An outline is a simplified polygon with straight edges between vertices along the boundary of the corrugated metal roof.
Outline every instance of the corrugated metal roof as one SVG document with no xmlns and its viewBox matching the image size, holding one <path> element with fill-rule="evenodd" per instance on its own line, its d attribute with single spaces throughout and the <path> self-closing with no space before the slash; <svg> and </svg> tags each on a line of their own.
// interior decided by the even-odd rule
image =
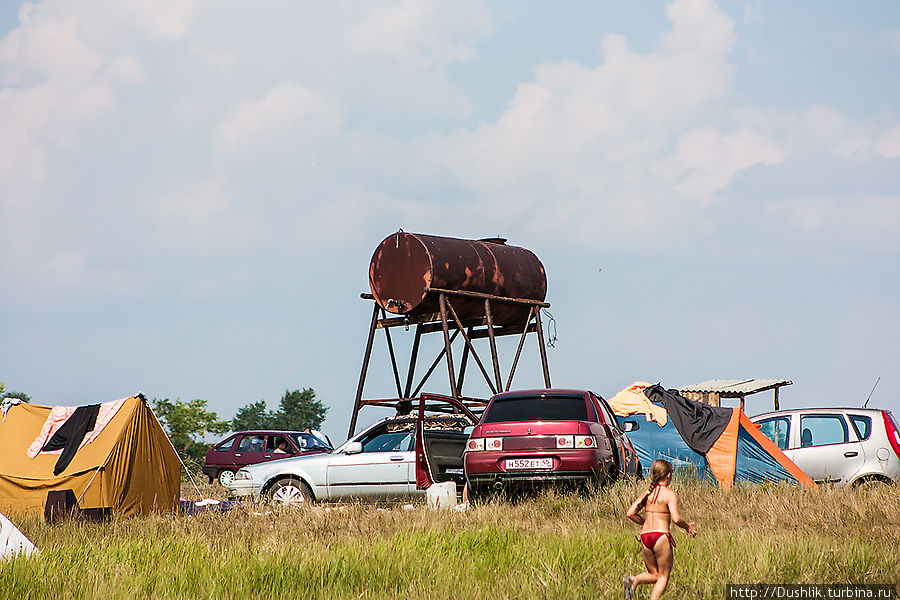
<svg viewBox="0 0 900 600">
<path fill-rule="evenodd" d="M 714 379 L 682 387 L 678 389 L 683 392 L 697 392 L 701 393 L 716 392 L 722 397 L 740 397 L 792 384 L 791 380 L 761 379 L 744 379 L 730 380 Z"/>
</svg>

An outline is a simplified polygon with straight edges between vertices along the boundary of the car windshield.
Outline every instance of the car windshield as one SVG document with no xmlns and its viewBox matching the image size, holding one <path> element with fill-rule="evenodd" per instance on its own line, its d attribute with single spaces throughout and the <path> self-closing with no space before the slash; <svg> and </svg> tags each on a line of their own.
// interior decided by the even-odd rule
<svg viewBox="0 0 900 600">
<path fill-rule="evenodd" d="M 527 396 L 522 397 L 498 398 L 494 400 L 484 418 L 483 423 L 514 422 L 531 421 L 588 420 L 587 407 L 584 397 L 578 396 Z"/>
<path fill-rule="evenodd" d="M 303 451 L 315 449 L 331 450 L 331 446 L 327 444 L 322 440 L 311 434 L 307 433 L 296 433 L 290 435 L 299 449 Z"/>
</svg>

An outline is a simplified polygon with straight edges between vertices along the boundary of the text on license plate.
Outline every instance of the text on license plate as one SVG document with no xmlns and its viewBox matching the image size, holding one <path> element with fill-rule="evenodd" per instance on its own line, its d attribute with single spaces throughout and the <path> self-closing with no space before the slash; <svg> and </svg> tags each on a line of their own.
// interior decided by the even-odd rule
<svg viewBox="0 0 900 600">
<path fill-rule="evenodd" d="M 553 465 L 552 458 L 538 458 L 516 459 L 506 459 L 506 469 L 510 470 L 523 469 L 552 469 Z"/>
</svg>

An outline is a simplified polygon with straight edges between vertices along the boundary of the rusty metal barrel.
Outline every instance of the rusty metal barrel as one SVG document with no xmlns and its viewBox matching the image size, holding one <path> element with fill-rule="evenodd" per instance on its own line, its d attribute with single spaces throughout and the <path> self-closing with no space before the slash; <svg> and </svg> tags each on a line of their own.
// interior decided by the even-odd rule
<svg viewBox="0 0 900 600">
<path fill-rule="evenodd" d="M 384 239 L 374 252 L 369 269 L 370 288 L 378 304 L 388 312 L 405 316 L 439 312 L 438 296 L 441 290 L 473 293 L 466 297 L 447 295 L 461 320 L 485 316 L 484 300 L 474 296 L 479 293 L 491 299 L 491 313 L 495 325 L 524 324 L 532 305 L 508 301 L 523 300 L 542 302 L 546 296 L 547 282 L 544 267 L 535 254 L 525 248 L 508 245 L 500 238 L 472 240 L 418 234 L 399 231 Z"/>
</svg>

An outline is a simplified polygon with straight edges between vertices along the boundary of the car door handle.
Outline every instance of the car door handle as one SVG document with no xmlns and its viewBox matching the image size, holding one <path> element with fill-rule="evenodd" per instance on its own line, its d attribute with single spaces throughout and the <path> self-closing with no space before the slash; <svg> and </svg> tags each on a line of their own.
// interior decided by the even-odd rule
<svg viewBox="0 0 900 600">
<path fill-rule="evenodd" d="M 270 454 L 265 454 L 264 457 L 266 458 L 270 458 L 273 456 Z"/>
<path fill-rule="evenodd" d="M 240 457 L 243 455 L 240 453 L 235 453 L 234 456 L 236 457 Z"/>
<path fill-rule="evenodd" d="M 845 452 L 844 455 L 846 458 L 850 458 L 854 457 L 858 455 L 858 452 L 854 451 L 847 451 L 849 452 Z"/>
<path fill-rule="evenodd" d="M 391 456 L 390 459 L 392 461 L 402 461 L 404 460 L 404 456 L 400 455 L 393 455 L 395 456 Z"/>
</svg>

